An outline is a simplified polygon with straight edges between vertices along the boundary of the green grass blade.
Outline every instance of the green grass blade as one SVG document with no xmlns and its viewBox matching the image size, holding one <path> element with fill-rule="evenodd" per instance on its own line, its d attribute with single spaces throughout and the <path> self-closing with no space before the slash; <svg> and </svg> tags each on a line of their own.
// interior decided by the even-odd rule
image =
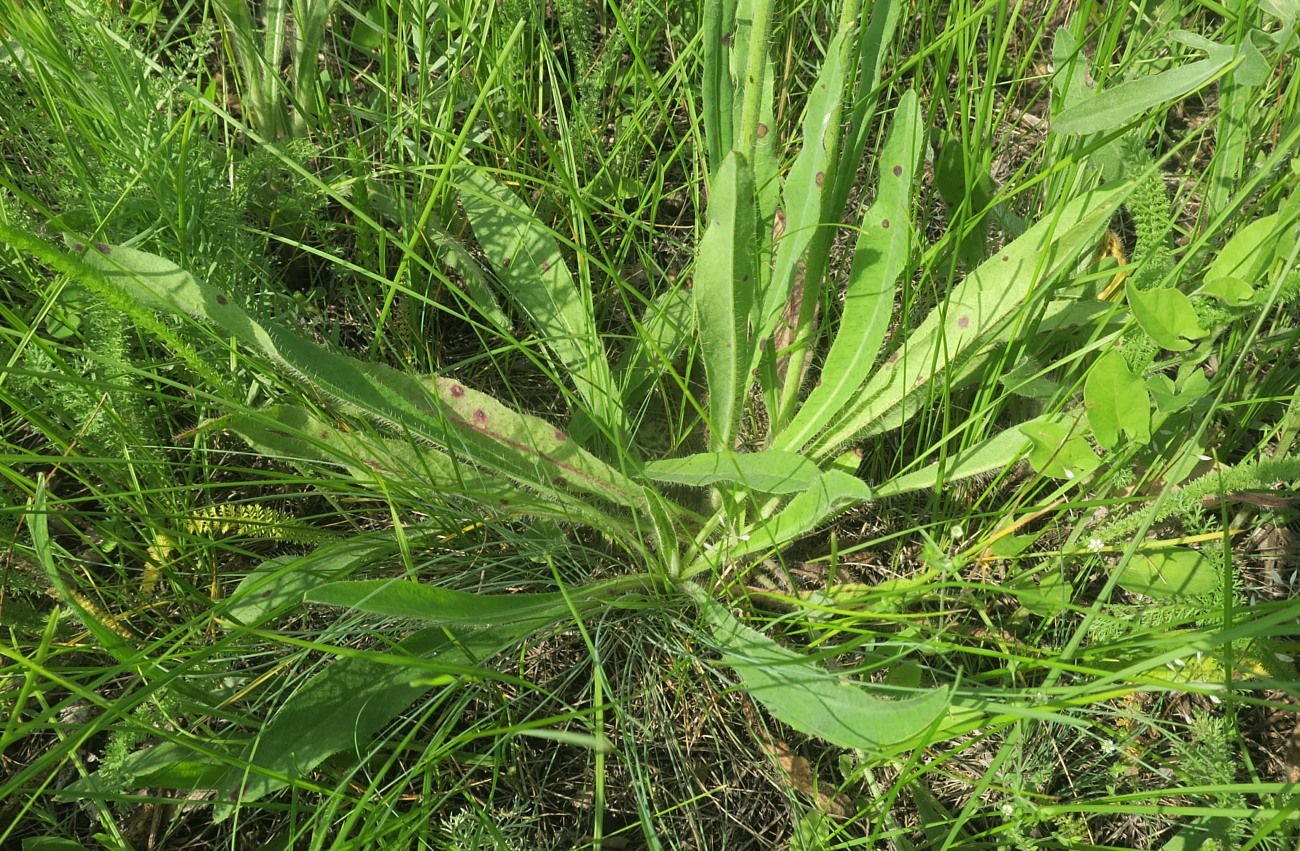
<svg viewBox="0 0 1300 851">
<path fill-rule="evenodd" d="M 685 348 L 695 329 L 695 320 L 691 292 L 683 287 L 676 287 L 656 297 L 647 305 L 637 328 L 637 333 L 616 363 L 615 374 L 622 377 L 623 387 L 622 394 L 625 410 L 637 410 L 652 386 Z"/>
</svg>

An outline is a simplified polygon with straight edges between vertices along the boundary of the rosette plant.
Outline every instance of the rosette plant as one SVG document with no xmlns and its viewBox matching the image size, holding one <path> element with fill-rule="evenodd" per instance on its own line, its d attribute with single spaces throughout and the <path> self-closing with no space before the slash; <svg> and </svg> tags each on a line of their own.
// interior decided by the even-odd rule
<svg viewBox="0 0 1300 851">
<path fill-rule="evenodd" d="M 10 236 L 52 265 L 75 272 L 88 288 L 146 309 L 191 317 L 326 402 L 334 418 L 294 403 L 233 412 L 205 425 L 234 432 L 266 456 L 345 466 L 360 487 L 421 493 L 432 503 L 452 492 L 483 516 L 542 518 L 596 535 L 623 566 L 610 577 L 544 594 L 470 594 L 398 577 L 348 578 L 367 553 L 342 551 L 308 566 L 283 557 L 263 564 L 223 606 L 227 623 L 254 628 L 301 601 L 420 621 L 427 626 L 398 641 L 383 661 L 353 653 L 294 694 L 260 734 L 222 758 L 182 756 L 183 746 L 142 752 L 134 767 L 141 785 L 166 785 L 197 760 L 222 801 L 256 799 L 376 730 L 422 693 L 460 677 L 499 677 L 480 661 L 517 638 L 613 606 L 674 599 L 697 612 L 701 635 L 745 690 L 776 718 L 803 732 L 875 758 L 888 757 L 1023 711 L 940 683 L 878 684 L 827 669 L 805 652 L 747 625 L 719 590 L 728 579 L 782 552 L 850 508 L 891 495 L 1005 468 L 1035 447 L 1058 467 L 1069 428 L 1048 416 L 1004 424 L 989 436 L 878 482 L 858 477 L 858 455 L 934 402 L 936 388 L 956 387 L 978 375 L 983 360 L 1016 334 L 1043 333 L 1079 320 L 1077 301 L 1055 298 L 1098 241 L 1123 198 L 1123 185 L 1082 190 L 967 273 L 917 321 L 898 321 L 896 309 L 923 253 L 912 220 L 926 138 L 916 92 L 904 92 L 885 110 L 879 102 L 882 59 L 899 11 L 884 3 L 865 21 L 859 2 L 846 2 L 803 112 L 798 152 L 783 170 L 773 109 L 775 72 L 768 51 L 770 2 L 706 3 L 702 118 L 708 158 L 707 212 L 688 282 L 644 293 L 629 343 L 601 330 L 587 276 L 575 277 L 568 258 L 583 246 L 563 245 L 513 188 L 469 161 L 451 176 L 483 260 L 480 272 L 534 332 L 569 412 L 559 417 L 530 414 L 458 377 L 413 374 L 328 348 L 252 312 L 196 273 L 154 254 L 71 235 L 69 256 L 33 239 Z M 666 386 L 681 403 L 679 423 L 697 436 L 656 457 L 644 432 L 664 426 L 642 414 L 648 395 Z M 889 126 L 879 158 L 864 164 L 862 155 L 883 115 Z M 872 201 L 847 225 L 842 220 L 855 189 L 866 183 Z M 484 303 L 481 322 L 492 327 L 502 313 Z M 702 365 L 702 380 L 677 368 L 685 360 Z"/>
</svg>

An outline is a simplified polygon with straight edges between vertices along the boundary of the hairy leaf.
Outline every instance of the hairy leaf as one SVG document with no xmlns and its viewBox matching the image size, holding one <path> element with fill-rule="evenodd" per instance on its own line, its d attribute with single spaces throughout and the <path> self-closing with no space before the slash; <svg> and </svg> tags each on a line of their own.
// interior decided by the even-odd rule
<svg viewBox="0 0 1300 851">
<path fill-rule="evenodd" d="M 787 494 L 806 490 L 819 480 L 822 472 L 810 461 L 794 453 L 772 450 L 753 453 L 714 452 L 652 462 L 646 465 L 645 475 L 655 481 L 701 487 L 721 483 L 735 484 L 746 490 L 774 494 Z"/>
<path fill-rule="evenodd" d="M 747 692 L 765 706 L 777 718 L 803 733 L 816 736 L 840 747 L 876 751 L 905 742 L 939 725 L 948 708 L 950 697 L 947 689 L 938 689 L 898 701 L 885 696 L 897 692 L 831 674 L 796 652 L 786 649 L 737 621 L 721 604 L 711 600 L 705 606 L 705 617 L 724 662 L 738 673 Z"/>
<path fill-rule="evenodd" d="M 707 226 L 699 246 L 694 287 L 698 329 L 709 390 L 710 449 L 730 449 L 739 414 L 743 391 L 751 359 L 748 323 L 756 279 L 757 220 L 752 170 L 743 156 L 733 151 L 725 160 L 710 185 Z"/>
</svg>

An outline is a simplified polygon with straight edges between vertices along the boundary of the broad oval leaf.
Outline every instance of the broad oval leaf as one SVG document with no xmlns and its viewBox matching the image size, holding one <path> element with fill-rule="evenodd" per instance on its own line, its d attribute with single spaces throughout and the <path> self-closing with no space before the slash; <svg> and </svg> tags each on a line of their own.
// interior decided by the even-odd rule
<svg viewBox="0 0 1300 851">
<path fill-rule="evenodd" d="M 1020 425 L 1019 430 L 1028 437 L 1033 445 L 1028 457 L 1035 470 L 1046 476 L 1078 481 L 1098 468 L 1102 462 L 1083 435 L 1076 433 L 1069 423 L 1043 419 Z"/>
<path fill-rule="evenodd" d="M 1110 348 L 1100 356 L 1089 372 L 1085 384 L 1084 393 L 1088 419 L 1098 443 L 1107 449 L 1113 449 L 1119 442 L 1120 430 L 1125 431 L 1138 445 L 1149 442 L 1151 435 L 1151 408 L 1142 379 L 1130 372 L 1122 353 Z"/>
<path fill-rule="evenodd" d="M 1145 290 L 1129 287 L 1126 291 L 1126 297 L 1135 317 L 1142 328 L 1160 347 L 1172 351 L 1184 351 L 1192 348 L 1193 342 L 1206 336 L 1207 332 L 1199 326 L 1199 319 L 1189 298 L 1183 292 L 1171 287 L 1157 287 Z"/>
</svg>

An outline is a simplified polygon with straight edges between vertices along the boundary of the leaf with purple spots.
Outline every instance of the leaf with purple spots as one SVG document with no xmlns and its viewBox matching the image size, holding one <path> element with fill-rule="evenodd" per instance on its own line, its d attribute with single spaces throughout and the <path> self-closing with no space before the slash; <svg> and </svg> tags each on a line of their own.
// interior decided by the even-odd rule
<svg viewBox="0 0 1300 851">
<path fill-rule="evenodd" d="M 829 426 L 808 445 L 816 461 L 831 459 L 844 443 L 900 427 L 913 410 L 923 403 L 929 382 L 975 355 L 978 350 L 1005 330 L 1006 324 L 1021 304 L 1070 268 L 1084 252 L 1090 250 L 1133 185 L 1117 184 L 1086 192 L 1050 214 L 973 271 L 952 292 L 906 339 L 896 353 L 902 355 L 876 371 L 843 409 L 833 412 Z M 796 448 L 783 442 L 779 448 Z"/>
<path fill-rule="evenodd" d="M 916 169 L 921 157 L 924 138 L 918 95 L 909 91 L 900 101 L 878 165 L 878 182 L 875 201 L 865 215 L 854 255 L 838 331 L 821 369 L 821 379 L 787 427 L 774 436 L 774 447 L 798 452 L 842 408 L 870 374 L 892 317 L 897 279 L 907 267 L 912 250 L 913 236 L 909 212 Z"/>
<path fill-rule="evenodd" d="M 570 379 L 596 419 L 619 434 L 626 434 L 626 417 L 615 390 L 603 344 L 596 331 L 589 283 L 584 276 L 576 283 L 551 232 L 509 188 L 501 186 L 474 168 L 462 168 L 457 174 L 457 190 L 480 246 L 494 262 L 497 275 L 515 303 L 519 305 L 554 356 L 557 367 L 565 377 Z"/>
</svg>

